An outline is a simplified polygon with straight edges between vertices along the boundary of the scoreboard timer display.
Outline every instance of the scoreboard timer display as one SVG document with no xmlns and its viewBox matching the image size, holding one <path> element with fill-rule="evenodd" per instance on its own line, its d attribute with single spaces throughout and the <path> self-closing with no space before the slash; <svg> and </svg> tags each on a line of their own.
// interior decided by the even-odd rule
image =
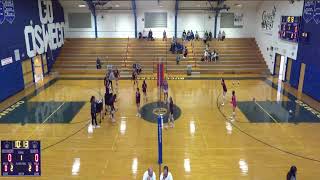
<svg viewBox="0 0 320 180">
<path fill-rule="evenodd" d="M 15 140 L 16 141 L 1 141 L 1 175 L 4 176 L 41 176 L 41 156 L 40 149 L 41 151 L 40 141 Z"/>
<path fill-rule="evenodd" d="M 299 38 L 299 36 L 301 17 L 299 16 L 282 16 L 281 21 L 281 27 L 279 34 L 281 39 L 294 42 L 298 42 Z"/>
</svg>

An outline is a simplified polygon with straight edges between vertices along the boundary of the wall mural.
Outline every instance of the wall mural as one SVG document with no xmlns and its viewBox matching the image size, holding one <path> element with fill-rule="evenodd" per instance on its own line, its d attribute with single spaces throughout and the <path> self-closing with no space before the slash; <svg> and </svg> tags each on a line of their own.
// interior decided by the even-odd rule
<svg viewBox="0 0 320 180">
<path fill-rule="evenodd" d="M 319 24 L 320 22 L 320 1 L 318 0 L 307 0 L 309 1 L 305 1 L 304 9 L 303 14 L 303 18 L 306 23 L 310 23 L 315 22 L 317 24 Z"/>
<path fill-rule="evenodd" d="M 273 29 L 274 23 L 276 12 L 276 7 L 274 6 L 273 10 L 271 12 L 267 12 L 266 10 L 263 11 L 262 16 L 261 28 L 264 30 L 271 31 Z"/>
</svg>

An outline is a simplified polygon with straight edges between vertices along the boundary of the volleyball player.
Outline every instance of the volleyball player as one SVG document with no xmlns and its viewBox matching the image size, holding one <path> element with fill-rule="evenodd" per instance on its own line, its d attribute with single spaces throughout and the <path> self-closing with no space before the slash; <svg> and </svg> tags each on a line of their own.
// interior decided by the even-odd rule
<svg viewBox="0 0 320 180">
<path fill-rule="evenodd" d="M 233 111 L 232 116 L 231 118 L 234 119 L 235 117 L 235 110 L 237 106 L 237 102 L 235 94 L 235 91 L 232 91 L 232 97 L 231 102 Z"/>
<path fill-rule="evenodd" d="M 221 83 L 223 90 L 223 95 L 222 104 L 220 105 L 224 106 L 225 97 L 227 92 L 227 88 L 224 80 L 222 77 L 221 82 Z"/>
<path fill-rule="evenodd" d="M 138 76 L 136 71 L 134 70 L 133 69 L 132 75 L 132 79 L 134 83 L 133 85 L 137 85 L 138 88 L 138 83 L 137 76 Z"/>
<path fill-rule="evenodd" d="M 171 125 L 169 126 L 173 128 L 174 126 L 174 115 L 173 117 L 174 110 L 174 106 L 172 97 L 170 97 L 169 100 L 169 113 L 168 124 Z"/>
<path fill-rule="evenodd" d="M 168 99 L 168 84 L 167 80 L 164 80 L 163 83 L 164 99 L 165 105 L 167 103 Z"/>
<path fill-rule="evenodd" d="M 92 96 L 90 100 L 91 106 L 91 112 L 92 124 L 93 128 L 99 127 L 97 122 L 96 117 L 97 106 L 95 98 L 95 96 Z"/>
<path fill-rule="evenodd" d="M 139 88 L 137 88 L 136 95 L 136 100 L 137 112 L 136 116 L 141 117 L 141 115 L 139 111 L 140 107 L 140 93 Z"/>
<path fill-rule="evenodd" d="M 114 94 L 111 98 L 111 105 L 110 103 L 111 111 L 110 115 L 111 113 L 110 117 L 112 122 L 115 122 L 115 118 L 114 114 L 116 110 L 114 105 L 116 98 L 116 94 Z"/>
<path fill-rule="evenodd" d="M 144 100 L 147 101 L 147 85 L 145 80 L 144 79 L 142 86 L 142 88 L 144 96 Z"/>
</svg>

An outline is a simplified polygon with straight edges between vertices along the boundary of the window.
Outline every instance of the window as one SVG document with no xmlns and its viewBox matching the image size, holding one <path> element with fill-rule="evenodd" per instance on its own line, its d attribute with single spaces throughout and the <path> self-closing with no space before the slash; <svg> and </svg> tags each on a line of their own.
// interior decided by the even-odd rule
<svg viewBox="0 0 320 180">
<path fill-rule="evenodd" d="M 69 13 L 68 16 L 69 28 L 91 28 L 91 13 Z"/>
<path fill-rule="evenodd" d="M 165 12 L 146 12 L 145 15 L 145 28 L 166 28 L 167 26 L 167 13 Z"/>
</svg>

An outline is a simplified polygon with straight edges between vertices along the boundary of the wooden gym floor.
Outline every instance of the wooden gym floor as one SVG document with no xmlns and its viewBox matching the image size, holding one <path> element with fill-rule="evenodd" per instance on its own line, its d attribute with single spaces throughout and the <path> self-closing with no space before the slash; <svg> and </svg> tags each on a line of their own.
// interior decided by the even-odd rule
<svg viewBox="0 0 320 180">
<path fill-rule="evenodd" d="M 168 165 L 175 179 L 192 179 L 205 180 L 209 179 L 226 180 L 269 180 L 284 179 L 291 165 L 296 165 L 298 169 L 298 179 L 311 180 L 317 180 L 320 176 L 320 133 L 320 127 L 319 108 L 319 103 L 304 95 L 299 95 L 293 90 L 285 85 L 280 89 L 272 78 L 240 78 L 232 86 L 233 79 L 225 79 L 228 87 L 227 101 L 225 106 L 221 106 L 221 87 L 219 78 L 215 77 L 193 79 L 169 80 L 169 96 L 173 97 L 174 102 L 181 110 L 181 116 L 175 121 L 175 127 L 163 131 L 163 157 L 164 165 Z M 0 124 L 0 140 L 41 139 L 42 176 L 38 177 L 22 178 L 40 180 L 44 179 L 53 180 L 77 179 L 114 180 L 142 179 L 143 172 L 150 166 L 155 170 L 158 180 L 157 149 L 157 124 L 136 117 L 135 96 L 135 90 L 130 80 L 123 80 L 119 82 L 116 118 L 116 123 L 112 124 L 108 118 L 103 119 L 100 128 L 91 130 L 88 124 L 90 117 L 90 107 L 89 100 L 92 94 L 99 97 L 104 93 L 103 80 L 70 80 L 60 79 L 43 82 L 45 85 L 34 93 L 34 88 L 29 88 L 0 104 L 1 113 Z M 156 80 L 147 80 L 149 99 L 143 105 L 157 100 Z M 231 111 L 230 102 L 232 89 L 236 91 L 239 106 L 236 111 L 236 120 L 230 120 Z M 3 111 L 7 106 L 21 101 L 20 106 L 7 113 Z M 16 179 L 1 177 L 0 179 Z M 296 95 L 301 99 L 297 102 Z M 314 108 L 307 107 L 306 103 Z"/>
</svg>

